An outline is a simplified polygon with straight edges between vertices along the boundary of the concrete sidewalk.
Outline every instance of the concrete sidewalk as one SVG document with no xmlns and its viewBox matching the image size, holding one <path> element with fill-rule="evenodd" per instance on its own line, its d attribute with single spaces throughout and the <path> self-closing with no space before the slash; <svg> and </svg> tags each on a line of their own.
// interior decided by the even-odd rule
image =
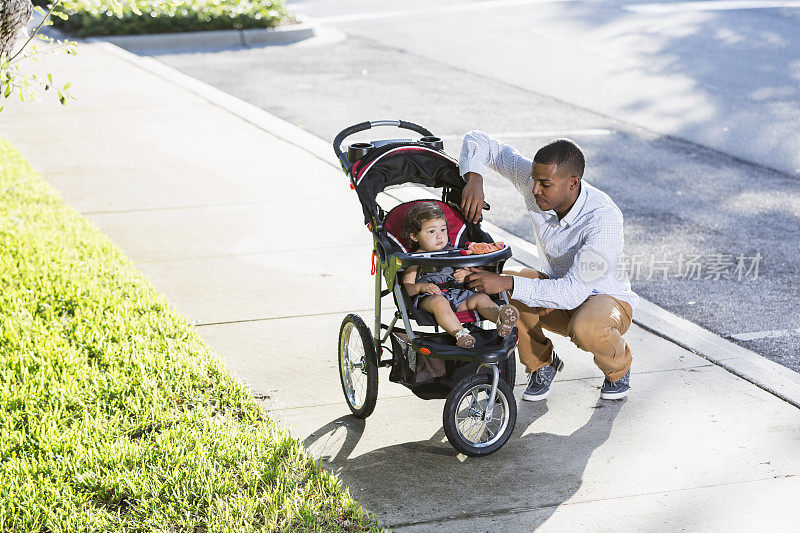
<svg viewBox="0 0 800 533">
<path fill-rule="evenodd" d="M 392 530 L 504 531 L 625 530 L 751 530 L 796 531 L 800 518 L 800 412 L 797 408 L 681 347 L 634 325 L 626 335 L 635 355 L 630 399 L 620 402 L 598 402 L 601 377 L 588 355 L 555 335 L 556 347 L 567 363 L 546 403 L 520 402 L 516 431 L 504 449 L 485 459 L 470 459 L 456 454 L 444 437 L 441 420 L 443 401 L 422 401 L 388 380 L 387 370 L 381 370 L 379 400 L 374 414 L 364 422 L 350 417 L 338 380 L 336 353 L 339 324 L 348 312 L 372 315 L 373 281 L 369 274 L 371 238 L 363 226 L 360 207 L 343 174 L 328 163 L 331 155 L 304 144 L 309 136 L 259 112 L 233 114 L 217 96 L 173 73 L 104 44 L 81 45 L 78 57 L 49 56 L 42 65 L 59 79 L 71 81 L 80 101 L 63 108 L 51 100 L 35 105 L 9 105 L 0 117 L 0 131 L 73 205 L 111 237 L 199 331 L 236 375 L 245 380 L 267 409 L 348 485 L 354 496 Z M 519 398 L 525 377 L 520 368 L 516 393 Z"/>
</svg>

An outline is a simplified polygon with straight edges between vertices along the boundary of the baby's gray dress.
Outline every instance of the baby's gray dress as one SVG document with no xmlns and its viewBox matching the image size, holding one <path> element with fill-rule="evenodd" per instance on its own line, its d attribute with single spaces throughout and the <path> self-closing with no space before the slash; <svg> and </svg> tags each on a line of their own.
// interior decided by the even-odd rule
<svg viewBox="0 0 800 533">
<path fill-rule="evenodd" d="M 424 267 L 420 266 L 416 278 L 415 283 L 432 283 L 437 285 L 442 290 L 442 294 L 449 302 L 454 312 L 458 306 L 476 293 L 471 290 L 463 288 L 463 284 L 458 283 L 453 276 L 455 270 L 451 267 L 443 267 L 439 268 L 431 267 Z M 431 295 L 427 293 L 420 293 L 415 295 L 412 301 L 412 306 L 416 309 L 420 309 L 419 304 L 422 299 Z"/>
</svg>

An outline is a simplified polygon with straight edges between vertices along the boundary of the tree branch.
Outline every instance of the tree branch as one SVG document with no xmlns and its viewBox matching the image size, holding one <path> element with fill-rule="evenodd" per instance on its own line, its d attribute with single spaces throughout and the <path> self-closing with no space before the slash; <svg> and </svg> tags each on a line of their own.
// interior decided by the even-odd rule
<svg viewBox="0 0 800 533">
<path fill-rule="evenodd" d="M 9 64 L 20 54 L 31 41 L 38 33 L 49 17 L 55 8 L 62 0 L 56 0 L 50 7 L 50 8 L 43 18 L 42 22 L 41 22 L 23 45 L 8 61 Z"/>
<path fill-rule="evenodd" d="M 24 59 L 48 54 L 53 53 L 61 49 L 64 49 L 73 46 L 77 44 L 75 41 L 66 41 L 56 41 L 55 43 L 51 43 L 50 42 L 51 46 L 44 50 L 38 50 L 35 48 L 18 59 L 17 61 L 20 61 Z"/>
</svg>

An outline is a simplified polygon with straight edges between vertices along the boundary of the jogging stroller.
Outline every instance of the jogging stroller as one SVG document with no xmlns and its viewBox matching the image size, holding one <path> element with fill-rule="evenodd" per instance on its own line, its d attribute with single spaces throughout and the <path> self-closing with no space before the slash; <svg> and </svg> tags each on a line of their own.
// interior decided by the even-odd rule
<svg viewBox="0 0 800 533">
<path fill-rule="evenodd" d="M 340 329 L 338 350 L 340 379 L 348 406 L 356 417 L 365 418 L 373 412 L 377 400 L 379 367 L 391 367 L 389 381 L 401 383 L 422 399 L 446 398 L 442 423 L 448 440 L 455 449 L 469 456 L 485 456 L 501 448 L 512 434 L 516 419 L 516 404 L 513 394 L 517 327 L 503 340 L 494 329 L 483 329 L 478 323 L 483 320 L 473 310 L 456 314 L 477 341 L 473 348 L 459 348 L 448 333 L 440 331 L 432 314 L 413 308 L 401 281 L 402 271 L 414 265 L 429 267 L 478 267 L 499 273 L 512 252 L 508 246 L 483 255 L 461 255 L 467 242 L 494 242 L 478 225 L 466 220 L 458 210 L 465 182 L 459 173 L 457 162 L 443 151 L 443 142 L 425 128 L 409 122 L 384 120 L 357 124 L 340 131 L 333 143 L 334 150 L 357 195 L 374 242 L 373 261 L 375 280 L 375 311 L 373 332 L 357 314 L 347 314 Z M 405 214 L 415 201 L 401 203 L 387 212 L 378 203 L 378 195 L 391 187 L 414 184 L 441 191 L 441 201 L 437 201 L 447 217 L 451 251 L 408 253 L 401 237 L 401 227 Z M 341 146 L 344 138 L 378 126 L 392 126 L 420 133 L 421 139 L 387 139 L 351 144 L 345 154 Z M 381 316 L 381 300 L 391 294 L 397 309 L 390 324 L 383 324 Z M 507 294 L 492 297 L 497 303 L 508 302 Z M 404 327 L 395 327 L 399 320 Z"/>
</svg>

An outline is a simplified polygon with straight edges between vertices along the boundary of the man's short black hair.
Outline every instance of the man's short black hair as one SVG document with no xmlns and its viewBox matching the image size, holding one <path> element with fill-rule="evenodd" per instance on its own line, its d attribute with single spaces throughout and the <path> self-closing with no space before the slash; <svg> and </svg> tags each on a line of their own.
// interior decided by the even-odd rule
<svg viewBox="0 0 800 533">
<path fill-rule="evenodd" d="M 569 177 L 575 176 L 582 177 L 585 167 L 585 157 L 581 148 L 574 142 L 568 139 L 563 138 L 551 141 L 539 149 L 534 158 L 534 162 L 547 165 L 556 165 L 556 171 L 560 173 L 564 172 Z"/>
</svg>

